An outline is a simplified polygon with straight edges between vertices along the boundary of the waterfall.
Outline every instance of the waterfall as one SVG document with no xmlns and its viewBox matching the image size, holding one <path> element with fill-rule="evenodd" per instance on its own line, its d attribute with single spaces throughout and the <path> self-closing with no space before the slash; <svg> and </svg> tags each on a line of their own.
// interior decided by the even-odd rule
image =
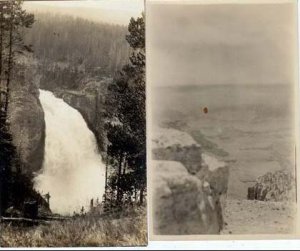
<svg viewBox="0 0 300 251">
<path fill-rule="evenodd" d="M 105 166 L 102 161 L 101 157 L 97 151 L 97 146 L 95 136 L 88 128 L 86 123 L 80 113 L 75 109 L 70 106 L 61 99 L 56 98 L 50 91 L 40 90 L 40 101 L 44 110 L 46 126 L 45 147 L 45 151 L 43 167 L 40 173 L 35 177 L 35 188 L 42 194 L 50 193 L 50 207 L 52 212 L 65 215 L 69 215 L 74 212 L 79 212 L 83 205 L 87 211 L 92 199 L 101 201 L 104 193 L 105 179 Z"/>
</svg>

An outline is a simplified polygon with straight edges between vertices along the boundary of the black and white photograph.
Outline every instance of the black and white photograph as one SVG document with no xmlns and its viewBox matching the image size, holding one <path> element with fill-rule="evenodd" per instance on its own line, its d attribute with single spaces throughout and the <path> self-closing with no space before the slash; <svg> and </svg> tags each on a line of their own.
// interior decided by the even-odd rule
<svg viewBox="0 0 300 251">
<path fill-rule="evenodd" d="M 38 1 L 0 0 L 0 74 L 1 78 L 0 137 L 0 214 L 1 218 L 0 247 L 87 247 L 110 246 L 147 246 L 147 206 L 146 161 L 145 58 L 145 23 L 144 2 L 139 0 L 48 1 Z"/>
<path fill-rule="evenodd" d="M 180 235 L 260 235 L 296 235 L 297 213 L 296 150 L 296 121 L 297 68 L 297 1 L 269 1 L 265 3 L 246 1 L 225 2 L 219 1 L 148 1 L 146 7 L 147 33 L 147 86 L 149 119 L 148 123 L 149 151 L 149 180 L 151 191 L 151 223 L 150 230 L 153 236 L 162 239 L 166 236 L 172 236 L 178 241 Z"/>
<path fill-rule="evenodd" d="M 298 248 L 300 239 L 300 172 L 298 167 L 300 151 L 299 23 L 300 4 L 295 0 L 0 0 L 0 248 L 99 249 L 99 248 L 164 250 L 169 249 L 217 249 Z"/>
</svg>

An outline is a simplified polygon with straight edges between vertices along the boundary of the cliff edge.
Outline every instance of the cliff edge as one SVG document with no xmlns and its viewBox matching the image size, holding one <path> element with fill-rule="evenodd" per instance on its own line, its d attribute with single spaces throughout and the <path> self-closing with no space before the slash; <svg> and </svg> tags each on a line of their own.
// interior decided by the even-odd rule
<svg viewBox="0 0 300 251">
<path fill-rule="evenodd" d="M 229 172 L 229 167 L 224 163 L 217 160 L 214 156 L 203 153 L 201 146 L 188 134 L 179 130 L 162 128 L 156 128 L 152 138 L 152 155 L 154 172 L 152 184 L 153 188 L 154 234 L 219 234 L 223 227 L 224 222 L 223 217 Z"/>
</svg>

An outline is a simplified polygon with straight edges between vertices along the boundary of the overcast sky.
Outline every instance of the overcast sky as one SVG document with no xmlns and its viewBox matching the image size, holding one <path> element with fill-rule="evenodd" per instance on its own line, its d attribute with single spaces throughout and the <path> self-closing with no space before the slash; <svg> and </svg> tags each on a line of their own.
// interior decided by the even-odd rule
<svg viewBox="0 0 300 251">
<path fill-rule="evenodd" d="M 296 16 L 294 4 L 237 4 L 211 5 L 147 4 L 147 11 L 147 68 L 150 85 L 180 85 L 189 84 L 193 85 L 210 84 L 284 84 L 293 82 L 296 67 L 295 62 L 297 56 L 296 49 Z"/>
<path fill-rule="evenodd" d="M 48 12 L 65 14 L 88 19 L 94 21 L 106 22 L 124 25 L 128 24 L 131 17 L 135 17 L 140 16 L 144 8 L 144 4 L 143 0 L 80 0 L 76 1 L 26 1 L 24 4 L 24 8 L 30 11 Z"/>
</svg>

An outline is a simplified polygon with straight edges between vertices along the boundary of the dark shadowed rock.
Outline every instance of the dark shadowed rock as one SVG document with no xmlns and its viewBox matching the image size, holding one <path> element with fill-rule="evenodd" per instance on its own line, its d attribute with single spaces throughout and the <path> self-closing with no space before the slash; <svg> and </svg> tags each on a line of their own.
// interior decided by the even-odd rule
<svg viewBox="0 0 300 251">
<path fill-rule="evenodd" d="M 38 217 L 38 205 L 37 201 L 27 201 L 25 202 L 24 203 L 24 207 L 23 209 L 24 217 L 34 219 Z"/>
</svg>

